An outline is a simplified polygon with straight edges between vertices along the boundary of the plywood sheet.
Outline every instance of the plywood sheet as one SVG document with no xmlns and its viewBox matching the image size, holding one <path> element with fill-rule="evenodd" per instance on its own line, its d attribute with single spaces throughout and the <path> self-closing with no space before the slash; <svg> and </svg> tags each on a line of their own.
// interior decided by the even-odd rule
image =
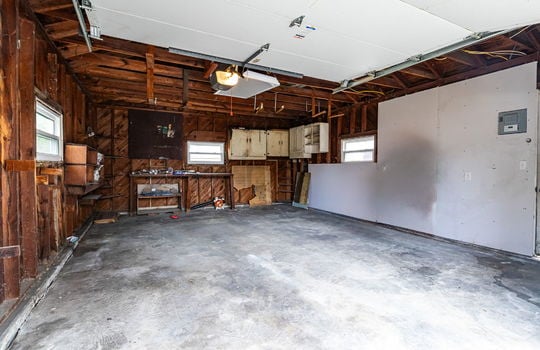
<svg viewBox="0 0 540 350">
<path fill-rule="evenodd" d="M 247 188 L 254 186 L 255 188 L 255 197 L 249 201 L 250 206 L 265 205 L 270 205 L 272 202 L 272 193 L 270 167 L 268 166 L 232 166 L 232 172 L 234 175 L 234 186 L 237 190 Z"/>
</svg>

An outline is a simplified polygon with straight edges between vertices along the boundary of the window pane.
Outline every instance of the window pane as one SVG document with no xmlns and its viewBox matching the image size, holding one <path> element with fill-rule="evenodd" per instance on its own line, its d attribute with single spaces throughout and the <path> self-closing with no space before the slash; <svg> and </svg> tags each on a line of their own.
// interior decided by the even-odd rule
<svg viewBox="0 0 540 350">
<path fill-rule="evenodd" d="M 221 162 L 221 155 L 219 154 L 198 153 L 191 153 L 190 156 L 190 160 L 193 162 Z"/>
<path fill-rule="evenodd" d="M 342 140 L 342 150 L 341 148 L 342 156 L 342 162 L 355 162 L 370 161 L 374 161 L 375 140 L 375 136 L 364 136 L 360 137 Z"/>
<path fill-rule="evenodd" d="M 54 120 L 51 119 L 40 114 L 37 114 L 36 119 L 36 127 L 37 129 L 53 135 L 55 134 L 55 124 Z"/>
<path fill-rule="evenodd" d="M 41 153 L 57 155 L 59 154 L 59 140 L 55 138 L 43 135 L 38 134 L 37 137 L 37 150 L 36 148 L 37 153 Z"/>
<path fill-rule="evenodd" d="M 348 152 L 349 151 L 359 151 L 373 149 L 374 139 L 369 139 L 371 140 L 361 140 L 349 141 L 345 141 L 345 147 L 344 151 Z"/>
<path fill-rule="evenodd" d="M 218 142 L 200 142 L 188 141 L 188 164 L 224 164 L 224 143 Z"/>
<path fill-rule="evenodd" d="M 373 152 L 371 151 L 361 151 L 357 152 L 354 152 L 344 153 L 344 160 L 345 162 L 366 161 L 372 161 L 373 159 Z"/>
<path fill-rule="evenodd" d="M 191 146 L 190 144 L 189 152 L 192 153 L 221 153 L 221 149 L 220 145 L 204 145 L 192 144 Z"/>
</svg>

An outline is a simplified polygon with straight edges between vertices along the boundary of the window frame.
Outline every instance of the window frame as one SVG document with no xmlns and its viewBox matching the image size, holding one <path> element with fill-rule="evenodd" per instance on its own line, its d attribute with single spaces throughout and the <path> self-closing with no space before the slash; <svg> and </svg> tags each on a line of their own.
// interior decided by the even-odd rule
<svg viewBox="0 0 540 350">
<path fill-rule="evenodd" d="M 341 140 L 340 149 L 341 159 L 341 163 L 375 163 L 377 160 L 377 134 L 366 134 L 368 135 L 363 135 L 351 137 L 343 138 Z M 344 148 L 345 144 L 349 142 L 361 141 L 368 138 L 373 138 L 373 148 L 364 150 L 349 151 L 345 151 Z M 372 155 L 372 159 L 368 160 L 363 160 L 345 161 L 345 154 L 350 153 L 368 153 L 369 151 Z"/>
<path fill-rule="evenodd" d="M 63 116 L 62 112 L 56 109 L 46 102 L 39 98 L 35 98 L 35 140 L 36 144 L 35 151 L 35 159 L 38 161 L 63 161 L 64 152 L 63 137 Z M 40 136 L 57 140 L 58 144 L 58 152 L 57 154 L 38 152 L 38 137 Z M 38 114 L 52 121 L 53 121 L 55 130 L 54 135 L 38 128 Z M 46 113 L 38 113 L 38 106 L 44 109 Z"/>
<path fill-rule="evenodd" d="M 187 157 L 187 164 L 194 165 L 225 165 L 225 142 L 197 141 L 187 141 L 187 147 L 186 151 Z M 190 152 L 190 145 L 211 146 L 220 146 L 220 153 L 221 157 L 219 162 L 205 161 L 199 161 L 191 159 L 191 154 L 196 152 Z M 196 154 L 219 154 L 217 153 L 201 153 L 197 152 Z"/>
</svg>

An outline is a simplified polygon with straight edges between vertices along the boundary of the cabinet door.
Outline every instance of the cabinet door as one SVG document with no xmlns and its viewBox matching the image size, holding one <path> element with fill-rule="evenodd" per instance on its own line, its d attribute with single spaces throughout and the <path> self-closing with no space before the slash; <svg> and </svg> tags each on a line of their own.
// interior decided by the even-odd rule
<svg viewBox="0 0 540 350">
<path fill-rule="evenodd" d="M 329 150 L 329 132 L 328 123 L 319 123 L 319 133 L 320 137 L 319 144 L 319 152 L 324 153 L 328 152 Z"/>
<path fill-rule="evenodd" d="M 262 130 L 248 130 L 249 135 L 248 138 L 249 138 L 248 147 L 248 159 L 266 159 L 266 131 Z"/>
<path fill-rule="evenodd" d="M 245 159 L 248 155 L 248 142 L 249 138 L 247 130 L 233 129 L 230 141 L 230 152 L 229 159 Z"/>
<path fill-rule="evenodd" d="M 284 130 L 280 131 L 280 133 L 281 137 L 280 138 L 281 143 L 280 148 L 280 152 L 279 156 L 286 157 L 290 156 L 289 155 L 289 131 L 287 130 Z"/>
<path fill-rule="evenodd" d="M 274 130 L 271 130 L 267 132 L 267 156 L 280 156 L 281 136 L 281 135 L 278 131 Z"/>
<path fill-rule="evenodd" d="M 267 155 L 270 156 L 280 157 L 284 157 L 288 156 L 289 152 L 289 134 L 288 130 L 269 130 L 267 133 Z"/>
</svg>

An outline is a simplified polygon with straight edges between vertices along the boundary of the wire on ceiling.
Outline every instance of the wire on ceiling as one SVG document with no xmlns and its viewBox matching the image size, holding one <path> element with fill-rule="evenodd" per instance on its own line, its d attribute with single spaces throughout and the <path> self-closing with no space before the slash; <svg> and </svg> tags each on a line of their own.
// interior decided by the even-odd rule
<svg viewBox="0 0 540 350">
<path fill-rule="evenodd" d="M 349 90 L 353 92 L 354 94 L 363 95 L 370 94 L 374 94 L 382 96 L 386 95 L 385 94 L 384 92 L 373 90 L 357 90 L 350 88 Z"/>
<path fill-rule="evenodd" d="M 468 54 L 475 55 L 486 55 L 492 57 L 500 58 L 507 61 L 509 58 L 505 56 L 508 56 L 517 55 L 522 56 L 526 56 L 527 54 L 521 51 L 513 50 L 505 50 L 487 51 L 465 50 L 466 49 L 462 50 L 462 51 Z"/>
</svg>

